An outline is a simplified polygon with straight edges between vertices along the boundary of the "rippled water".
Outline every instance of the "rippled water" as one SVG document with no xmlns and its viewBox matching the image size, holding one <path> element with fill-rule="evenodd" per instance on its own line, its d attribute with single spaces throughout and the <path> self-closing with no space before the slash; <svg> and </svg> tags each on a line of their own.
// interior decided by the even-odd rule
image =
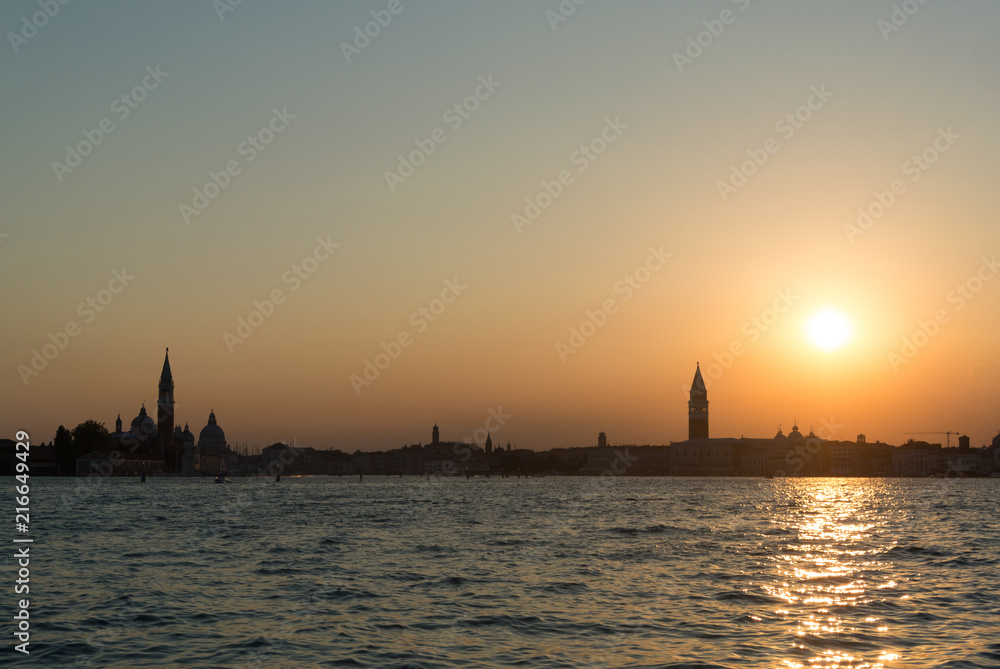
<svg viewBox="0 0 1000 669">
<path fill-rule="evenodd" d="M 317 478 L 239 479 L 226 487 L 206 480 L 110 480 L 32 479 L 32 655 L 3 652 L 10 666 L 173 667 L 839 667 L 1000 667 L 1000 480 L 570 478 L 445 480 Z"/>
</svg>

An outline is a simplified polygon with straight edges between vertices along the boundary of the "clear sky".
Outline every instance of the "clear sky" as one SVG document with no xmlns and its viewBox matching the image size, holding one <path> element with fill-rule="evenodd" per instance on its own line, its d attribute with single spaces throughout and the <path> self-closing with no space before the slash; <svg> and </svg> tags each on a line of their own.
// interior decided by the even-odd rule
<svg viewBox="0 0 1000 669">
<path fill-rule="evenodd" d="M 178 419 L 198 433 L 213 408 L 231 443 L 261 445 L 294 438 L 300 446 L 367 450 L 428 441 L 435 420 L 447 441 L 471 436 L 495 412 L 506 416 L 493 441 L 535 449 L 593 444 L 602 429 L 612 443 L 663 443 L 687 438 L 686 389 L 699 361 L 709 386 L 711 436 L 770 436 L 795 422 L 831 437 L 903 442 L 908 431 L 961 431 L 986 444 L 1000 429 L 1000 300 L 997 159 L 1000 154 L 1000 4 L 990 0 L 918 3 L 914 0 L 635 2 L 378 0 L 373 2 L 70 2 L 14 0 L 0 6 L 0 122 L 3 130 L 0 163 L 0 435 L 26 428 L 39 441 L 87 419 L 128 424 L 143 402 L 153 408 L 164 348 L 170 346 Z M 824 351 L 804 333 L 807 321 L 822 308 L 833 308 L 852 330 L 841 347 Z"/>
</svg>

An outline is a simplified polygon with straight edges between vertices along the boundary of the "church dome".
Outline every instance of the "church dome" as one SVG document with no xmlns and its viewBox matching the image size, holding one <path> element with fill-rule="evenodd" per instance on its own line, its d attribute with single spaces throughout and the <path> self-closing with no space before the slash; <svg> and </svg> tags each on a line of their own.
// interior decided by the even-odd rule
<svg viewBox="0 0 1000 669">
<path fill-rule="evenodd" d="M 133 419 L 131 423 L 131 432 L 136 435 L 152 435 L 156 433 L 157 429 L 156 423 L 147 413 L 143 404 L 138 416 Z"/>
<path fill-rule="evenodd" d="M 799 442 L 804 441 L 804 437 L 798 429 L 797 425 L 794 425 L 792 431 L 788 434 L 788 439 L 793 442 Z"/>
<path fill-rule="evenodd" d="M 226 440 L 225 434 L 222 428 L 217 424 L 216 417 L 213 410 L 210 414 L 208 423 L 201 431 L 199 435 L 199 443 L 224 445 Z"/>
</svg>

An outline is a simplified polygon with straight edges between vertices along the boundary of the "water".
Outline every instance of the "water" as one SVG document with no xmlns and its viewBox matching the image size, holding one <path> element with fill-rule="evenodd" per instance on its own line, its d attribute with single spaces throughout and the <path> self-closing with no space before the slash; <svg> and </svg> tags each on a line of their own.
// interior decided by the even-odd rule
<svg viewBox="0 0 1000 669">
<path fill-rule="evenodd" d="M 999 480 L 572 478 L 510 479 L 284 478 L 280 481 L 242 478 L 225 487 L 204 479 L 98 480 L 32 479 L 32 655 L 4 652 L 6 666 L 67 667 L 838 667 L 1000 667 Z M 12 559 L 4 555 L 5 581 L 12 582 Z"/>
</svg>

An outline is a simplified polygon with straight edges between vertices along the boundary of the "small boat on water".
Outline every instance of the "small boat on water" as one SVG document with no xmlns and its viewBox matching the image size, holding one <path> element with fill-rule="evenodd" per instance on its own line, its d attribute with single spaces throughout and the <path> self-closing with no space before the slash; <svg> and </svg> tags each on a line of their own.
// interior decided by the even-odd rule
<svg viewBox="0 0 1000 669">
<path fill-rule="evenodd" d="M 215 483 L 219 484 L 222 483 L 232 483 L 232 480 L 228 478 L 225 474 L 221 474 L 215 477 Z"/>
</svg>

